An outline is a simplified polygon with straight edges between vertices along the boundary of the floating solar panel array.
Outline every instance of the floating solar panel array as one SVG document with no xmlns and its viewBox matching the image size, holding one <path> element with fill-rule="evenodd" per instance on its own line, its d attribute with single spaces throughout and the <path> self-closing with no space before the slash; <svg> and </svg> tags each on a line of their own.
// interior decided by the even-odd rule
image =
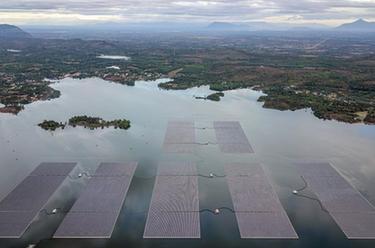
<svg viewBox="0 0 375 248">
<path fill-rule="evenodd" d="M 308 186 L 317 196 L 324 207 L 330 214 L 345 234 L 350 239 L 375 239 L 375 208 L 355 189 L 328 163 L 298 163 L 297 166 L 298 170 L 305 180 Z"/>
<path fill-rule="evenodd" d="M 158 173 L 156 179 L 149 211 L 144 234 L 144 238 L 200 238 L 199 202 L 197 172 L 195 164 L 187 162 L 177 162 L 175 163 L 164 163 L 159 165 Z"/>
<path fill-rule="evenodd" d="M 0 202 L 0 238 L 17 238 L 21 237 L 36 216 L 46 204 L 49 199 L 66 178 L 76 165 L 75 163 L 42 163 L 12 191 Z"/>
<path fill-rule="evenodd" d="M 236 164 L 225 165 L 225 169 L 230 192 L 233 203 L 241 238 L 291 239 L 296 239 L 298 237 L 290 221 L 264 171 L 261 165 L 257 164 Z"/>
<path fill-rule="evenodd" d="M 194 122 L 182 121 L 169 121 L 164 142 L 163 149 L 165 152 L 176 153 L 193 153 L 195 146 L 195 129 Z"/>
<path fill-rule="evenodd" d="M 218 144 L 219 144 L 220 150 L 224 153 L 253 153 L 253 150 L 241 126 L 239 122 L 227 121 L 218 121 L 214 123 L 214 127 Z"/>
<path fill-rule="evenodd" d="M 135 162 L 125 164 L 117 163 L 102 163 L 90 179 L 85 189 L 64 219 L 54 236 L 56 238 L 110 238 L 112 233 L 124 201 L 137 165 Z"/>
</svg>

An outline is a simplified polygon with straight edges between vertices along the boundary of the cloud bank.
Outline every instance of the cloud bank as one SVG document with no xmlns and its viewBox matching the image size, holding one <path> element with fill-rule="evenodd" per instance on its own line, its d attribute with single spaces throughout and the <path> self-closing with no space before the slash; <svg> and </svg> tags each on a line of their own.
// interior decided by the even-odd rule
<svg viewBox="0 0 375 248">
<path fill-rule="evenodd" d="M 295 1 L 285 0 L 198 0 L 145 0 L 141 1 L 130 0 L 14 0 L 0 1 L 0 22 L 27 24 L 65 24 L 111 22 L 206 22 L 219 21 L 242 22 L 258 21 L 281 22 L 319 23 L 323 24 L 334 25 L 360 18 L 375 20 L 375 0 L 299 0 Z"/>
</svg>

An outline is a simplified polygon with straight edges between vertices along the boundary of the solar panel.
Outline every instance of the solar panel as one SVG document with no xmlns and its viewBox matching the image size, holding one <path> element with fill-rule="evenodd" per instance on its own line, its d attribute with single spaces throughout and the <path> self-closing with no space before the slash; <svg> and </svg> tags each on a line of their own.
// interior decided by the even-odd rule
<svg viewBox="0 0 375 248">
<path fill-rule="evenodd" d="M 239 122 L 225 121 L 214 121 L 214 127 L 218 144 L 219 144 L 220 150 L 224 153 L 253 153 L 253 150 Z"/>
<path fill-rule="evenodd" d="M 76 163 L 63 163 L 60 162 L 56 163 L 42 163 L 32 172 L 31 172 L 30 176 L 67 176 L 73 170 L 71 169 L 75 167 Z"/>
<path fill-rule="evenodd" d="M 149 211 L 145 227 L 144 238 L 200 238 L 199 205 L 198 182 L 197 173 L 195 164 L 187 162 L 177 162 L 175 163 L 168 163 L 160 164 L 158 170 Z"/>
<path fill-rule="evenodd" d="M 102 163 L 98 168 L 90 180 L 78 199 L 64 219 L 54 236 L 56 238 L 110 238 L 117 220 L 128 190 L 137 165 L 135 162 L 125 164 L 117 163 Z"/>
<path fill-rule="evenodd" d="M 324 207 L 330 214 L 344 233 L 350 239 L 375 239 L 375 208 L 347 181 L 328 163 L 297 163 L 297 169 L 304 178 L 308 186 L 317 196 Z"/>
<path fill-rule="evenodd" d="M 164 141 L 163 150 L 167 152 L 174 153 L 190 153 L 194 152 L 195 144 L 195 129 L 194 122 L 178 121 L 169 121 Z"/>
<path fill-rule="evenodd" d="M 62 182 L 65 178 L 65 176 L 28 176 L 7 196 L 4 199 L 0 204 L 0 212 L 13 211 L 28 211 L 34 213 L 38 212 Z"/>
<path fill-rule="evenodd" d="M 122 163 L 101 163 L 101 166 L 98 167 L 95 173 L 94 177 L 98 177 L 103 176 L 107 177 L 112 176 L 133 176 L 135 170 L 137 165 L 137 162 L 130 162 L 125 165 Z"/>
<path fill-rule="evenodd" d="M 148 214 L 144 238 L 152 238 L 156 239 L 161 238 L 172 238 L 176 239 L 178 238 L 191 239 L 200 238 L 200 226 L 199 213 L 193 212 L 170 212 L 150 211 Z"/>
<path fill-rule="evenodd" d="M 282 239 L 286 238 L 293 239 L 298 238 L 296 233 L 278 198 L 263 169 L 260 164 L 245 164 L 235 163 L 225 165 L 225 169 L 230 193 L 233 203 L 241 238 L 253 238 Z"/>
<path fill-rule="evenodd" d="M 174 176 L 172 175 L 179 176 L 192 176 L 197 175 L 197 171 L 195 162 L 183 161 L 185 162 L 166 162 L 160 163 L 160 165 L 158 168 L 157 175 L 160 176 Z"/>
<path fill-rule="evenodd" d="M 119 214 L 115 212 L 69 212 L 65 217 L 62 223 L 59 227 L 54 236 L 54 238 L 97 238 L 95 239 L 101 238 L 105 239 L 110 237 L 112 233 Z"/>
<path fill-rule="evenodd" d="M 0 202 L 0 238 L 20 238 L 30 224 L 52 195 L 62 183 L 75 166 L 75 163 L 42 163 L 11 192 Z"/>
</svg>

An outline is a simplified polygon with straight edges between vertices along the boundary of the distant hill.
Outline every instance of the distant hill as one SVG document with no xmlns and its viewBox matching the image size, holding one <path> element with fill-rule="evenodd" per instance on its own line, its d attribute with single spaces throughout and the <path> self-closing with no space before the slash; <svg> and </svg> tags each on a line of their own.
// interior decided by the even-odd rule
<svg viewBox="0 0 375 248">
<path fill-rule="evenodd" d="M 10 39 L 19 38 L 31 38 L 31 35 L 23 30 L 16 26 L 5 24 L 0 24 L 0 38 Z"/>
<path fill-rule="evenodd" d="M 330 29 L 326 26 L 317 24 L 300 24 L 280 23 L 258 22 L 246 22 L 240 23 L 218 22 L 213 22 L 206 27 L 212 30 L 235 31 L 307 31 L 322 30 L 326 30 Z"/>
<path fill-rule="evenodd" d="M 371 32 L 375 32 L 375 22 L 368 22 L 362 19 L 360 19 L 356 21 L 351 23 L 344 24 L 336 28 L 336 30 L 345 31 L 352 31 Z"/>
<path fill-rule="evenodd" d="M 224 22 L 214 22 L 210 24 L 209 24 L 207 28 L 214 30 L 244 30 L 249 28 L 245 25 L 232 23 Z"/>
</svg>

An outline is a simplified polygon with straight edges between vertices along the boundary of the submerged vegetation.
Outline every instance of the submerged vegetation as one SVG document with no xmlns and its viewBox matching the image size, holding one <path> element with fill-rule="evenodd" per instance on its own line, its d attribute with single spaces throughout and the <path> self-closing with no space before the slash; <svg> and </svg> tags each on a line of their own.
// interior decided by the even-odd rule
<svg viewBox="0 0 375 248">
<path fill-rule="evenodd" d="M 67 123 L 58 122 L 51 120 L 46 120 L 41 123 L 37 124 L 39 126 L 45 130 L 55 131 L 56 129 L 60 128 L 64 129 L 67 125 L 74 127 L 80 126 L 86 128 L 92 129 L 113 127 L 116 129 L 122 129 L 126 130 L 130 128 L 131 125 L 129 120 L 123 119 L 119 119 L 108 121 L 101 119 L 103 118 L 96 117 L 92 117 L 84 115 L 85 116 L 75 116 L 69 119 Z"/>
</svg>

